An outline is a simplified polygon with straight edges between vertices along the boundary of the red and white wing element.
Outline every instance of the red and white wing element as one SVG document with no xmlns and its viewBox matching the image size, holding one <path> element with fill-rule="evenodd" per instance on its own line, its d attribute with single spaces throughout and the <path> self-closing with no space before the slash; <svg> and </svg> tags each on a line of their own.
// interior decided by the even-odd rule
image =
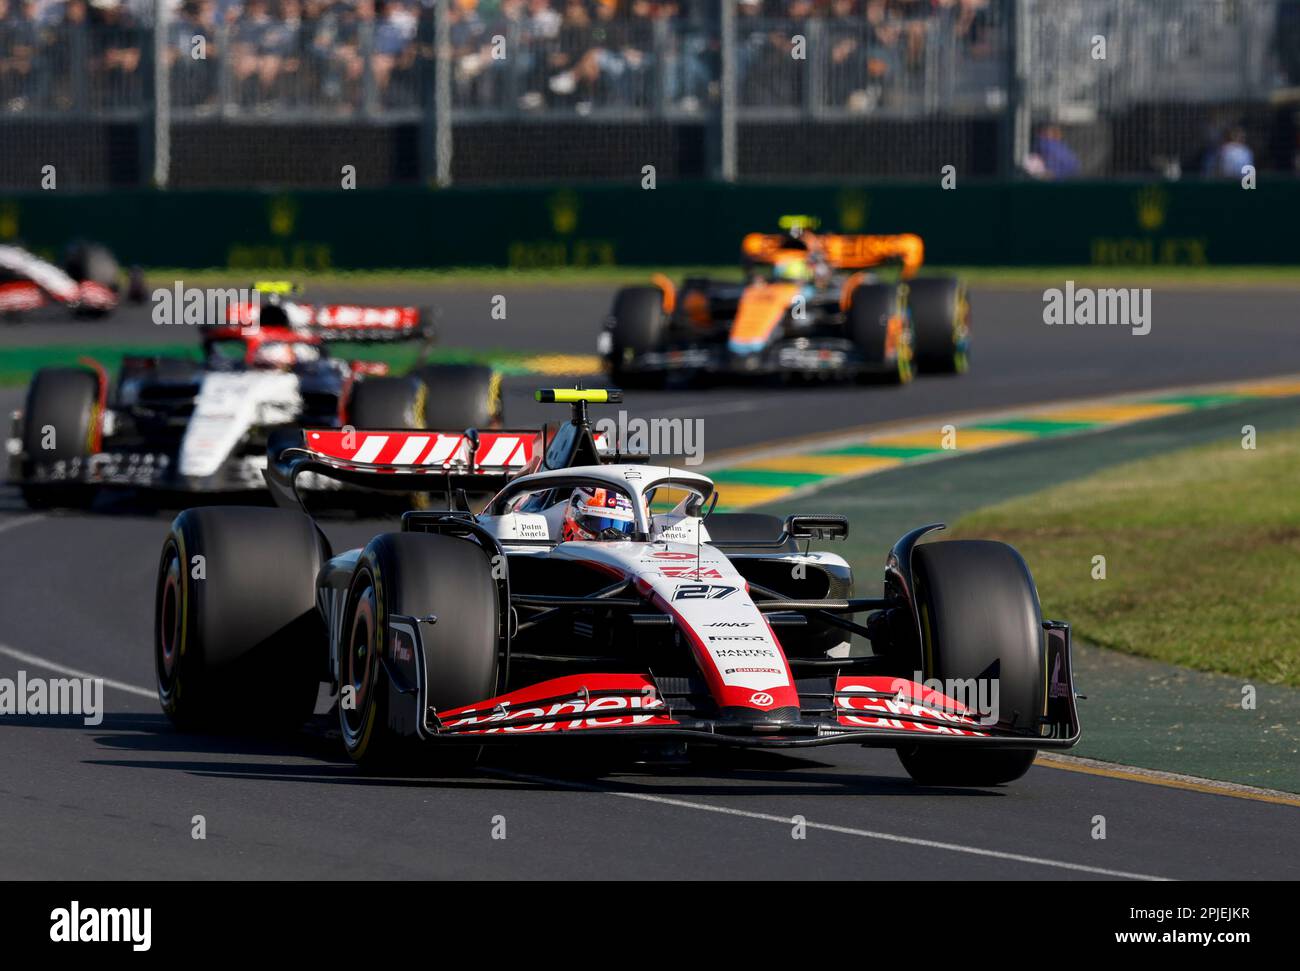
<svg viewBox="0 0 1300 971">
<path fill-rule="evenodd" d="M 540 435 L 535 432 L 492 431 L 479 433 L 477 450 L 471 455 L 471 442 L 464 433 L 405 431 L 363 431 L 322 429 L 305 432 L 305 446 L 320 455 L 360 465 L 375 465 L 388 467 L 395 471 L 427 470 L 432 471 L 493 472 L 519 470 L 525 467 L 540 449 Z"/>
</svg>

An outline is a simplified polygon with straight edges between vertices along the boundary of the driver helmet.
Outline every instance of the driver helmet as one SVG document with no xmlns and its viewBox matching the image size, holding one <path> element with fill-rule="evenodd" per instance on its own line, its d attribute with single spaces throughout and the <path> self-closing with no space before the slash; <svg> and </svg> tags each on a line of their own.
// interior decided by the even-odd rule
<svg viewBox="0 0 1300 971">
<path fill-rule="evenodd" d="M 288 369 L 299 363 L 307 363 L 316 359 L 319 355 L 315 348 L 304 345 L 298 345 L 285 341 L 268 341 L 259 345 L 253 352 L 252 363 L 254 367 L 263 368 Z"/>
<path fill-rule="evenodd" d="M 773 278 L 779 280 L 793 282 L 806 282 L 812 279 L 813 271 L 807 260 L 803 258 L 782 259 L 775 263 L 773 269 Z"/>
<path fill-rule="evenodd" d="M 577 487 L 572 493 L 566 507 L 562 531 L 562 540 L 618 540 L 628 538 L 636 528 L 631 501 L 624 495 L 611 489 L 596 487 Z"/>
</svg>

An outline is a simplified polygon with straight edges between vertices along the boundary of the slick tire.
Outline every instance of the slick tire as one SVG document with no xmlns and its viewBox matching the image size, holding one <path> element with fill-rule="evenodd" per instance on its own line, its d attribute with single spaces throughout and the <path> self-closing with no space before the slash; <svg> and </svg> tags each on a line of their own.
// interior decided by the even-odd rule
<svg viewBox="0 0 1300 971">
<path fill-rule="evenodd" d="M 111 252 L 101 244 L 80 241 L 70 244 L 64 252 L 63 270 L 77 282 L 91 281 L 110 289 L 116 289 L 119 283 L 121 269 L 116 259 Z"/>
<path fill-rule="evenodd" d="M 904 339 L 891 358 L 888 343 L 890 320 L 900 315 L 900 295 L 897 287 L 892 284 L 861 284 L 854 289 L 846 319 L 847 335 L 861 354 L 864 364 L 860 379 L 862 383 L 908 384 L 913 377 L 910 342 Z"/>
<path fill-rule="evenodd" d="M 348 423 L 358 430 L 405 429 L 425 429 L 426 389 L 424 382 L 414 376 L 368 378 L 358 382 L 352 392 L 348 409 Z"/>
<path fill-rule="evenodd" d="M 121 269 L 112 253 L 105 247 L 97 243 L 75 242 L 66 248 L 62 265 L 67 274 L 79 282 L 91 281 L 117 293 L 120 283 Z M 109 311 L 82 307 L 77 311 L 77 315 L 83 317 L 105 317 Z"/>
<path fill-rule="evenodd" d="M 426 428 L 447 431 L 459 431 L 471 428 L 482 429 L 500 427 L 503 419 L 501 396 L 501 376 L 488 366 L 480 365 L 447 364 L 423 366 L 414 375 L 425 385 L 424 419 Z"/>
<path fill-rule="evenodd" d="M 1038 596 L 1027 565 L 1015 549 L 1000 542 L 970 540 L 922 544 L 915 549 L 913 561 L 918 609 L 921 617 L 921 669 L 925 679 L 958 680 L 997 685 L 997 728 L 1037 735 L 1046 709 L 1046 645 Z M 953 743 L 946 745 L 916 745 L 898 749 L 900 760 L 913 779 L 920 784 L 952 786 L 995 786 L 1021 777 L 1034 761 L 1034 749 L 982 749 Z"/>
<path fill-rule="evenodd" d="M 338 705 L 342 739 L 349 756 L 366 772 L 463 772 L 476 764 L 480 747 L 469 743 L 425 743 L 396 732 L 389 722 L 390 683 L 382 660 L 390 650 L 389 618 L 396 614 L 418 618 L 437 617 L 435 622 L 419 624 L 425 659 L 426 704 L 438 712 L 488 699 L 496 693 L 500 619 L 497 586 L 488 557 L 480 546 L 467 540 L 427 533 L 389 533 L 376 536 L 365 548 L 355 570 L 345 604 L 340 675 L 341 688 L 351 690 L 352 705 Z"/>
<path fill-rule="evenodd" d="M 53 367 L 38 370 L 28 388 L 23 411 L 22 450 L 26 456 L 38 456 L 43 463 L 88 457 L 91 453 L 101 417 L 98 379 L 94 372 L 83 368 Z M 88 506 L 93 498 L 93 488 L 82 485 L 34 484 L 22 486 L 21 493 L 28 506 L 35 509 Z"/>
<path fill-rule="evenodd" d="M 325 627 L 316 606 L 315 580 L 330 553 L 327 541 L 309 517 L 298 511 L 249 507 L 203 507 L 186 510 L 173 521 L 162 548 L 156 586 L 154 653 L 160 706 L 178 729 L 185 731 L 253 732 L 295 729 L 312 716 L 320 683 L 327 677 L 328 642 Z"/>
<path fill-rule="evenodd" d="M 951 374 L 965 373 L 969 366 L 969 305 L 965 287 L 955 278 L 923 278 L 912 280 L 908 285 L 908 305 L 911 313 L 916 367 L 922 373 Z"/>
<path fill-rule="evenodd" d="M 621 387 L 650 387 L 663 383 L 663 375 L 658 373 L 643 373 L 627 369 L 628 365 L 641 355 L 662 348 L 668 324 L 663 311 L 663 292 L 656 286 L 623 287 L 616 295 L 611 313 L 614 321 L 611 337 L 609 367 L 611 378 Z"/>
</svg>

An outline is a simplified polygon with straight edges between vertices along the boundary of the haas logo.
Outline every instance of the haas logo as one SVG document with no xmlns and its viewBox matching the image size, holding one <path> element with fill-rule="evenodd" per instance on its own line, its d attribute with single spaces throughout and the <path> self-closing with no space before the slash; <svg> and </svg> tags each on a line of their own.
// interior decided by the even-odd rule
<svg viewBox="0 0 1300 971">
<path fill-rule="evenodd" d="M 756 706 L 765 708 L 771 706 L 774 702 L 773 696 L 765 692 L 757 692 L 750 696 L 750 703 Z"/>
</svg>

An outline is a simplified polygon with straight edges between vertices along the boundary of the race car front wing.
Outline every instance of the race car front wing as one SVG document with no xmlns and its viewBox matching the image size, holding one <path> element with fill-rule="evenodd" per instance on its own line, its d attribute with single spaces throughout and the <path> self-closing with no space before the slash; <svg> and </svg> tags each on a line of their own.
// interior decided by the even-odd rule
<svg viewBox="0 0 1300 971">
<path fill-rule="evenodd" d="M 1012 748 L 1069 748 L 1077 742 L 1080 732 L 1070 661 L 1070 625 L 1052 621 L 1044 623 L 1049 677 L 1047 708 L 1036 733 L 999 728 L 996 712 L 983 713 L 929 686 L 905 678 L 863 673 L 863 658 L 817 663 L 831 666 L 832 674 L 795 679 L 800 705 L 797 716 L 741 721 L 718 716 L 707 699 L 707 689 L 693 678 L 658 677 L 650 673 L 581 673 L 547 680 L 470 705 L 442 711 L 423 707 L 424 655 L 418 618 L 391 616 L 392 649 L 384 661 L 390 687 L 389 717 L 395 730 L 443 743 L 506 744 L 525 738 L 595 736 L 639 740 L 672 740 L 742 747 L 798 748 L 834 744 L 894 747 L 922 742 Z"/>
</svg>

